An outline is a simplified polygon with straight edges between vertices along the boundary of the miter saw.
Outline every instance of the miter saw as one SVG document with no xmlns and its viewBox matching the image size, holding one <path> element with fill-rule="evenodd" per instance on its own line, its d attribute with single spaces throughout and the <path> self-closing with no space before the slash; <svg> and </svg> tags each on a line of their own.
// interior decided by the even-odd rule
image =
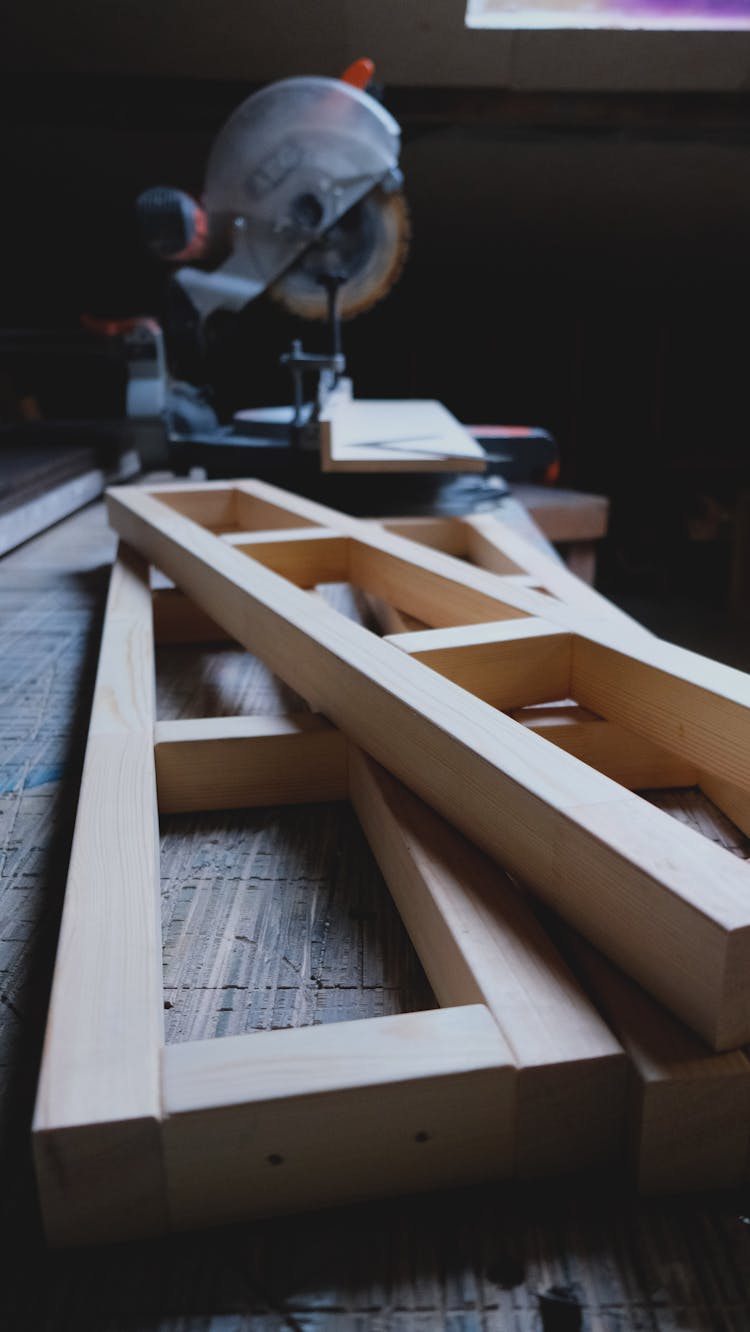
<svg viewBox="0 0 750 1332">
<path fill-rule="evenodd" d="M 265 293 L 294 316 L 327 324 L 326 349 L 308 352 L 297 339 L 280 359 L 291 373 L 291 405 L 237 412 L 230 423 L 219 423 L 208 399 L 192 386 L 169 384 L 165 408 L 173 465 L 183 471 L 198 463 L 214 475 L 261 474 L 310 493 L 323 488 L 332 501 L 342 502 L 342 485 L 319 486 L 321 465 L 329 472 L 367 470 L 371 500 L 375 473 L 399 471 L 402 508 L 410 471 L 424 476 L 436 467 L 444 473 L 484 472 L 487 460 L 482 449 L 438 403 L 408 404 L 358 402 L 346 377 L 341 324 L 369 309 L 388 293 L 402 270 L 411 230 L 399 166 L 400 128 L 388 111 L 365 91 L 375 69 L 369 60 L 358 60 L 340 78 L 300 77 L 285 79 L 254 93 L 233 113 L 219 134 L 210 153 L 201 203 L 179 190 L 160 187 L 147 190 L 137 204 L 143 238 L 153 253 L 177 266 L 172 280 L 202 326 L 221 310 L 237 313 Z M 528 432 L 547 463 L 553 445 L 544 431 Z M 499 478 L 488 479 L 491 493 L 503 486 Z M 333 437 L 344 440 L 336 454 Z"/>
</svg>

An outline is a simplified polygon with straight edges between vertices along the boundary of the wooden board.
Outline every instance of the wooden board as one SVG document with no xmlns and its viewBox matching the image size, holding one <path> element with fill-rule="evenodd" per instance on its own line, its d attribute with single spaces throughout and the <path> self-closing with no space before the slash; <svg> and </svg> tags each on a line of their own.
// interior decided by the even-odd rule
<svg viewBox="0 0 750 1332">
<path fill-rule="evenodd" d="M 626 1050 L 632 1070 L 631 1099 L 628 1118 L 629 1144 L 637 1186 L 642 1193 L 657 1193 L 731 1187 L 742 1184 L 747 1177 L 750 1142 L 750 1061 L 741 1049 L 715 1054 L 579 937 L 568 933 L 565 937 L 571 960 Z"/>
<path fill-rule="evenodd" d="M 321 467 L 323 471 L 422 472 L 454 472 L 485 471 L 486 457 L 481 447 L 442 404 L 433 400 L 352 400 L 350 390 L 339 389 L 329 397 L 320 418 Z"/>
<path fill-rule="evenodd" d="M 160 1170 L 158 1127 L 161 1111 L 159 1061 L 163 1035 L 163 1015 L 159 905 L 159 854 L 153 748 L 154 682 L 151 600 L 146 565 L 135 555 L 125 551 L 112 573 L 93 704 L 34 1121 L 35 1154 L 48 1234 L 60 1242 L 76 1243 L 96 1234 L 102 1239 L 164 1229 L 166 1217 Z M 119 1201 L 115 1210 L 101 1206 L 108 1193 Z"/>
<path fill-rule="evenodd" d="M 125 488 L 109 495 L 114 525 L 222 624 L 352 739 L 521 878 L 717 1049 L 730 1048 L 750 1037 L 750 909 L 746 868 L 715 846 L 407 654 L 337 614 L 308 594 L 175 511 L 175 489 L 148 494 Z M 712 774 L 746 784 L 750 688 L 742 674 L 664 644 L 600 614 L 591 615 L 526 587 L 499 585 L 492 574 L 259 483 L 237 483 L 239 496 L 348 535 L 350 581 L 433 624 L 474 623 L 539 615 L 572 635 L 573 681 L 646 738 L 664 744 Z M 609 684 L 621 670 L 634 676 L 633 703 L 620 703 Z M 199 505 L 200 489 L 186 492 Z"/>
<path fill-rule="evenodd" d="M 505 1176 L 511 1171 L 515 1072 L 497 1027 L 483 1004 L 301 1029 L 261 1033 L 166 1047 L 164 1065 L 164 1163 L 172 1224 L 178 1228 L 200 1226 L 403 1192 Z"/>
</svg>

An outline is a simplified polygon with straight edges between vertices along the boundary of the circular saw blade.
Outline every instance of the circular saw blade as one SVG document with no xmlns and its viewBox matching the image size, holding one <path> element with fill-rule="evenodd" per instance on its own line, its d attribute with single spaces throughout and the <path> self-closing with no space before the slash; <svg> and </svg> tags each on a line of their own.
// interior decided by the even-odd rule
<svg viewBox="0 0 750 1332">
<path fill-rule="evenodd" d="M 324 319 L 328 317 L 328 298 L 323 279 L 336 275 L 344 276 L 338 292 L 338 310 L 342 319 L 350 319 L 372 307 L 388 293 L 399 277 L 407 254 L 410 237 L 410 220 L 405 198 L 399 193 L 387 193 L 378 187 L 352 208 L 306 251 L 269 289 L 271 296 L 292 314 L 309 320 Z"/>
</svg>

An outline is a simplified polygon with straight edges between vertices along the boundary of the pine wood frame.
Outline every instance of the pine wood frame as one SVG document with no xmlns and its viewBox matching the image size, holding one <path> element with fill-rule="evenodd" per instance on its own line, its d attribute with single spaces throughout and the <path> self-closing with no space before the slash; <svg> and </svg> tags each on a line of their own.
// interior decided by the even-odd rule
<svg viewBox="0 0 750 1332">
<path fill-rule="evenodd" d="M 219 719 L 154 725 L 152 604 L 157 636 L 167 641 L 198 641 L 224 636 L 221 628 L 175 589 L 149 591 L 145 564 L 125 549 L 113 573 L 34 1129 L 40 1188 L 48 1234 L 55 1244 L 111 1238 L 497 1174 L 529 1175 L 615 1161 L 621 1148 L 623 1055 L 554 948 L 501 872 L 320 717 Z M 350 794 L 444 1010 L 301 1032 L 266 1033 L 163 1048 L 157 902 L 158 846 L 153 827 L 156 776 L 163 810 L 341 797 Z M 688 1127 L 683 1154 L 672 1152 L 670 1187 L 693 1146 L 723 1128 L 723 1146 L 680 1184 L 736 1182 L 744 1170 L 750 1073 L 744 1055 L 705 1057 L 696 1042 L 687 1065 L 684 1040 L 673 1060 L 644 1083 L 643 1105 L 676 1090 Z M 244 547 L 309 585 L 348 574 L 350 554 L 334 531 L 271 529 L 242 536 L 223 488 L 180 487 L 167 493 L 227 532 L 219 543 Z M 331 1113 L 359 1134 L 374 1124 L 384 1151 L 331 1152 Z M 639 1180 L 650 1188 L 649 1153 L 667 1138 L 658 1111 L 643 1123 Z M 407 1135 L 382 1131 L 395 1107 L 440 1127 Z M 263 522 L 309 522 L 309 512 L 283 508 L 258 495 Z M 351 1050 L 365 1043 L 381 1058 L 379 1081 L 358 1074 Z M 289 1142 L 306 1143 L 294 1170 L 277 1149 L 280 1106 Z M 306 1054 L 339 1067 L 327 1087 L 304 1073 Z M 527 584 L 531 576 L 515 572 L 493 582 L 496 596 Z M 260 1144 L 251 1167 L 243 1168 L 251 1121 Z M 476 1105 L 493 1085 L 492 1112 L 476 1118 Z M 291 1084 L 280 1071 L 301 1059 L 303 1074 Z M 444 1137 L 450 1156 L 416 1149 Z M 390 1057 L 408 1036 L 408 1068 Z M 488 536 L 508 559 L 508 532 Z M 665 1177 L 664 1151 L 656 1152 L 656 1188 Z M 306 570 L 301 576 L 299 542 L 306 546 Z M 710 1114 L 705 1090 L 712 1079 Z"/>
<path fill-rule="evenodd" d="M 160 939 L 157 782 L 166 808 L 186 808 L 168 761 L 174 750 L 192 771 L 192 797 L 204 790 L 204 806 L 345 798 L 348 792 L 347 755 L 342 738 L 322 719 L 228 719 L 154 725 L 154 642 L 147 566 L 131 552 L 120 551 L 109 593 L 33 1130 L 42 1209 L 52 1243 L 93 1242 L 376 1194 L 511 1174 L 517 1071 L 508 1045 L 484 1003 L 461 1004 L 429 1012 L 164 1046 Z M 219 791 L 213 761 L 217 745 L 227 762 Z M 253 786 L 252 769 L 271 778 Z"/>
<path fill-rule="evenodd" d="M 227 718 L 158 723 L 154 718 L 154 633 L 175 640 L 174 597 L 150 590 L 147 565 L 124 546 L 114 566 L 107 607 L 33 1130 L 42 1211 L 52 1244 L 101 1241 L 380 1194 L 513 1174 L 525 1176 L 614 1162 L 619 1156 L 625 1064 L 622 1051 L 534 917 L 501 872 L 319 716 Z M 166 1046 L 163 1037 L 157 809 L 176 810 L 351 798 L 443 1007 L 432 1012 Z M 212 633 L 208 622 L 183 602 L 176 621 L 183 639 Z"/>
<path fill-rule="evenodd" d="M 475 568 L 440 552 L 259 482 L 121 489 L 109 492 L 110 519 L 120 534 L 172 578 L 195 602 L 361 747 L 502 864 L 531 884 L 536 892 L 716 1049 L 734 1048 L 750 1039 L 750 912 L 746 868 L 724 851 L 498 710 L 566 697 L 677 755 L 744 800 L 750 785 L 750 680 L 738 672 L 662 642 L 612 618 Z M 384 641 L 303 591 L 318 582 L 325 577 L 342 577 L 438 630 Z"/>
</svg>

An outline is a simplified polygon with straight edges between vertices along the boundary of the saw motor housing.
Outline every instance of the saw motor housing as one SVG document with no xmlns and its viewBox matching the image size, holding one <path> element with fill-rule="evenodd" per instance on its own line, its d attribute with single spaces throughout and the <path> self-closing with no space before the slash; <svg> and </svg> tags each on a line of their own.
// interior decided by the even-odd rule
<svg viewBox="0 0 750 1332">
<path fill-rule="evenodd" d="M 238 311 L 267 290 L 292 312 L 306 318 L 325 318 L 328 311 L 327 282 L 336 281 L 338 314 L 345 319 L 367 308 L 389 289 L 401 269 L 408 233 L 408 218 L 400 190 L 402 179 L 398 166 L 401 129 L 386 109 L 362 89 L 342 80 L 319 77 L 298 77 L 279 81 L 252 95 L 237 108 L 218 135 L 209 157 L 200 214 L 181 192 L 148 191 L 138 203 L 151 248 L 165 258 L 165 245 L 155 220 L 155 209 L 161 204 L 164 231 L 179 238 L 172 259 L 219 256 L 220 261 L 209 268 L 186 264 L 174 276 L 203 320 L 219 309 Z M 167 194 L 174 196 L 167 221 Z"/>
</svg>

